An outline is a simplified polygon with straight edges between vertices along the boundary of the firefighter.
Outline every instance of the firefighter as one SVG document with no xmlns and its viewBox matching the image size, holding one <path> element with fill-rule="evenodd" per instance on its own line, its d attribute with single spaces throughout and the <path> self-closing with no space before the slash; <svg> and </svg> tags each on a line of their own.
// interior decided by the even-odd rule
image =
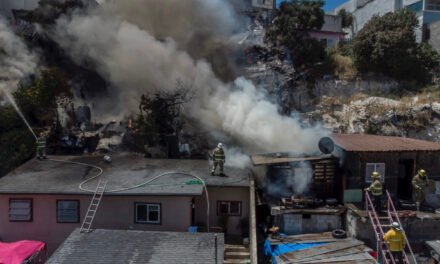
<svg viewBox="0 0 440 264">
<path fill-rule="evenodd" d="M 211 175 L 215 175 L 215 172 L 218 165 L 220 170 L 220 175 L 222 176 L 224 175 L 223 171 L 223 167 L 225 162 L 225 154 L 224 152 L 222 143 L 218 143 L 218 144 L 217 148 L 214 149 L 213 154 L 213 165 L 211 173 Z"/>
<path fill-rule="evenodd" d="M 376 211 L 379 215 L 381 212 L 381 200 L 383 193 L 383 188 L 382 184 L 380 180 L 381 175 L 378 172 L 374 171 L 371 175 L 371 177 L 373 181 L 369 187 L 364 190 L 367 191 L 371 193 L 373 199 L 373 203 Z"/>
<path fill-rule="evenodd" d="M 421 204 L 425 199 L 426 194 L 426 190 L 428 186 L 428 178 L 424 169 L 420 169 L 417 174 L 413 177 L 412 181 L 413 191 L 413 199 L 415 200 L 417 207 L 417 211 L 419 211 L 419 208 Z"/>
<path fill-rule="evenodd" d="M 44 133 L 42 131 L 39 135 L 39 137 L 36 142 L 36 147 L 37 157 L 39 160 L 46 159 L 46 138 Z"/>
<path fill-rule="evenodd" d="M 398 222 L 393 222 L 391 226 L 391 228 L 384 236 L 384 240 L 393 256 L 394 259 L 396 263 L 403 263 L 403 251 L 405 247 L 406 243 L 405 239 L 405 235 Z"/>
</svg>

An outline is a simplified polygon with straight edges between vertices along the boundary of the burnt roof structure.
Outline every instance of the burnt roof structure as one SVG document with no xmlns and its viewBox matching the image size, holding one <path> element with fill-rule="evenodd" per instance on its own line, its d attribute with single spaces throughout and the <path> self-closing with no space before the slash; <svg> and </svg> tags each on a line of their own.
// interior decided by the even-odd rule
<svg viewBox="0 0 440 264">
<path fill-rule="evenodd" d="M 432 151 L 440 151 L 440 145 L 439 143 L 415 139 L 399 137 L 358 134 L 332 134 L 331 137 L 336 145 L 347 152 L 384 152 L 423 151 L 427 152 Z"/>
<path fill-rule="evenodd" d="M 50 156 L 48 160 L 42 161 L 33 159 L 8 174 L 0 179 L 0 193 L 14 193 L 23 194 L 27 193 L 52 194 L 87 194 L 94 191 L 99 180 L 105 178 L 108 182 L 105 194 L 114 195 L 201 195 L 203 191 L 203 186 L 196 183 L 197 179 L 188 175 L 198 176 L 203 179 L 208 186 L 249 187 L 250 170 L 229 167 L 225 167 L 226 177 L 210 176 L 211 166 L 209 160 L 146 159 L 141 156 L 129 153 L 111 155 L 112 163 L 105 163 L 102 156 Z M 79 163 L 88 164 L 102 168 L 103 172 L 98 178 L 99 170 Z M 168 174 L 151 182 L 147 182 L 162 174 Z M 82 183 L 82 190 L 78 187 Z"/>
<path fill-rule="evenodd" d="M 90 233 L 80 233 L 80 229 L 76 229 L 71 234 L 56 251 L 46 263 L 50 264 L 77 263 L 129 263 L 133 264 L 140 263 L 157 264 L 161 263 L 174 264 L 183 264 L 187 263 L 198 264 L 216 263 L 215 261 L 217 252 L 217 263 L 223 263 L 224 241 L 224 235 L 212 233 L 189 233 L 146 231 L 118 230 L 109 230 L 97 229 Z"/>
</svg>

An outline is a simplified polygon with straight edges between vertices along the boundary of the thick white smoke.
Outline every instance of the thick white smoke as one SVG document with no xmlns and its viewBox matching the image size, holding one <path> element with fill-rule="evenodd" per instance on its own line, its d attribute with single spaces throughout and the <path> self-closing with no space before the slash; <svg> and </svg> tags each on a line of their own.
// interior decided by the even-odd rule
<svg viewBox="0 0 440 264">
<path fill-rule="evenodd" d="M 120 117 L 137 111 L 140 95 L 162 90 L 173 90 L 178 79 L 193 86 L 197 95 L 186 114 L 199 122 L 206 130 L 221 131 L 239 142 L 250 151 L 286 151 L 300 153 L 312 153 L 317 151 L 317 140 L 326 133 L 319 127 L 303 129 L 297 119 L 279 115 L 276 105 L 266 100 L 264 93 L 260 91 L 250 82 L 240 77 L 233 83 L 224 83 L 216 77 L 210 63 L 202 59 L 196 60 L 191 54 L 181 30 L 194 27 L 194 21 L 205 21 L 192 18 L 188 18 L 190 22 L 186 23 L 179 20 L 180 24 L 174 24 L 170 32 L 160 31 L 161 39 L 157 38 L 154 24 L 157 20 L 149 18 L 126 19 L 115 10 L 119 4 L 91 12 L 87 15 L 79 15 L 72 18 L 62 18 L 57 22 L 56 39 L 63 48 L 70 53 L 71 57 L 79 63 L 85 62 L 95 65 L 100 74 L 109 80 L 112 86 L 111 98 L 103 98 L 98 109 L 94 110 L 109 118 Z M 195 0 L 191 3 L 197 4 L 196 12 L 203 13 L 203 9 L 210 10 L 213 4 L 221 6 L 219 1 Z M 214 30 L 231 15 L 212 16 L 216 23 L 210 22 Z M 126 6 L 137 1 L 124 2 L 124 8 L 132 10 Z M 192 10 L 189 15 L 198 16 Z M 161 17 L 163 21 L 172 17 Z M 171 13 L 178 11 L 176 6 Z M 229 31 L 221 30 L 222 34 Z"/>
<path fill-rule="evenodd" d="M 6 20 L 0 16 L 0 90 L 5 90 L 10 93 L 16 89 L 19 80 L 33 73 L 37 64 L 37 57 L 34 53 L 30 52 L 25 43 L 11 30 L 10 26 Z"/>
</svg>

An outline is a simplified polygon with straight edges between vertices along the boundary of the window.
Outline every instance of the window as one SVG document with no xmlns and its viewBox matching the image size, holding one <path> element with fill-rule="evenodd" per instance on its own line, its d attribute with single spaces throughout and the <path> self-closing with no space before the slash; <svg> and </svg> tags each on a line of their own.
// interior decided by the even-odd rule
<svg viewBox="0 0 440 264">
<path fill-rule="evenodd" d="M 140 203 L 136 203 L 135 206 L 135 222 L 138 223 L 159 224 L 161 223 L 161 206 L 160 204 Z"/>
<path fill-rule="evenodd" d="M 217 215 L 221 216 L 223 215 L 236 216 L 240 216 L 241 214 L 241 202 L 237 201 L 218 201 L 217 204 Z"/>
<path fill-rule="evenodd" d="M 57 200 L 57 222 L 60 223 L 78 223 L 80 219 L 80 204 L 78 200 Z"/>
<path fill-rule="evenodd" d="M 14 221 L 31 222 L 32 220 L 32 200 L 30 199 L 12 199 L 10 200 L 9 209 L 9 219 L 10 221 Z"/>
<path fill-rule="evenodd" d="M 381 182 L 384 182 L 385 172 L 385 163 L 366 163 L 366 176 L 365 180 L 367 183 L 371 183 L 372 182 L 371 173 L 375 171 L 379 172 L 381 176 Z"/>
</svg>

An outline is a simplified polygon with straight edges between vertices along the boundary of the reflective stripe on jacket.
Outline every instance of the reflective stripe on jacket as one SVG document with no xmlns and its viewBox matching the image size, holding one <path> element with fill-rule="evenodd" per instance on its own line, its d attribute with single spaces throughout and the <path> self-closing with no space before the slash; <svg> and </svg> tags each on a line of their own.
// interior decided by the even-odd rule
<svg viewBox="0 0 440 264">
<path fill-rule="evenodd" d="M 375 180 L 370 186 L 368 189 L 368 191 L 370 191 L 373 196 L 379 196 L 383 194 L 383 189 L 382 184 L 379 180 Z"/>
<path fill-rule="evenodd" d="M 425 191 L 425 188 L 426 190 L 428 183 L 428 179 L 426 175 L 423 180 L 418 174 L 413 178 L 412 183 L 414 188 L 415 186 L 416 191 Z M 417 188 L 421 188 L 421 190 L 419 189 Z"/>
<path fill-rule="evenodd" d="M 38 148 L 42 148 L 46 147 L 46 140 L 47 139 L 42 138 L 38 139 L 36 143 Z"/>
<path fill-rule="evenodd" d="M 225 159 L 225 154 L 223 150 L 224 149 L 216 148 L 213 153 L 213 160 L 216 161 L 224 161 Z"/>
<path fill-rule="evenodd" d="M 384 239 L 387 243 L 388 242 L 390 252 L 391 251 L 396 252 L 403 251 L 405 246 L 405 236 L 403 232 L 403 231 L 392 229 L 391 229 L 384 235 Z"/>
</svg>

